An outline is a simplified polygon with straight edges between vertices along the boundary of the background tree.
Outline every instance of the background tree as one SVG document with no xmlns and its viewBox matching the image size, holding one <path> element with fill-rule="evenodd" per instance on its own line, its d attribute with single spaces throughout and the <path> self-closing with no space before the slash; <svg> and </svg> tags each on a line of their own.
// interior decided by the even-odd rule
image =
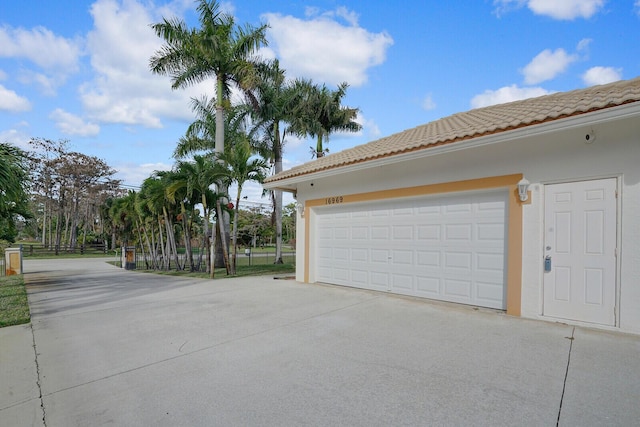
<svg viewBox="0 0 640 427">
<path fill-rule="evenodd" d="M 57 252 L 64 244 L 68 250 L 75 250 L 78 243 L 78 234 L 81 230 L 85 239 L 88 229 L 95 231 L 95 221 L 100 218 L 99 206 L 109 197 L 121 194 L 119 189 L 120 181 L 111 178 L 116 172 L 99 158 L 67 150 L 67 141 L 54 141 L 38 138 L 29 141 L 34 150 L 30 155 L 31 159 L 30 169 L 33 180 L 32 191 L 34 195 L 34 201 L 40 206 L 43 217 L 41 222 L 43 243 L 54 247 Z M 52 232 L 55 225 L 55 237 Z"/>
<path fill-rule="evenodd" d="M 25 219 L 32 217 L 28 205 L 28 186 L 30 180 L 27 167 L 27 157 L 25 152 L 14 146 L 4 143 L 0 143 L 0 240 L 5 240 L 10 242 L 14 242 L 17 234 L 16 225 L 16 221 L 21 217 Z"/>
</svg>

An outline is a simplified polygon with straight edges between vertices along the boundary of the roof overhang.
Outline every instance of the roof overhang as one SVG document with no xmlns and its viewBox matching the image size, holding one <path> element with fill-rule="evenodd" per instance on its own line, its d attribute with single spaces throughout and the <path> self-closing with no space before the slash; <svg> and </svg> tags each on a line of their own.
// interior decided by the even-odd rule
<svg viewBox="0 0 640 427">
<path fill-rule="evenodd" d="M 455 142 L 425 148 L 417 150 L 336 167 L 273 181 L 262 184 L 265 189 L 296 193 L 298 184 L 312 180 L 317 180 L 327 177 L 394 164 L 410 160 L 414 160 L 464 150 L 537 136 L 542 136 L 562 131 L 611 122 L 640 116 L 640 102 L 632 102 L 617 106 L 597 110 L 559 119 L 552 120 L 515 129 Z"/>
</svg>

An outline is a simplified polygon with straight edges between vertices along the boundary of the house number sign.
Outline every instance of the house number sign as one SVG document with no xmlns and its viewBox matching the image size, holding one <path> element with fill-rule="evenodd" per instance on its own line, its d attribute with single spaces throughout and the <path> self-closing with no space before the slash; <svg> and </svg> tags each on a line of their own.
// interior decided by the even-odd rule
<svg viewBox="0 0 640 427">
<path fill-rule="evenodd" d="M 325 204 L 328 205 L 343 203 L 343 196 L 336 196 L 334 197 L 329 197 L 325 199 Z"/>
</svg>

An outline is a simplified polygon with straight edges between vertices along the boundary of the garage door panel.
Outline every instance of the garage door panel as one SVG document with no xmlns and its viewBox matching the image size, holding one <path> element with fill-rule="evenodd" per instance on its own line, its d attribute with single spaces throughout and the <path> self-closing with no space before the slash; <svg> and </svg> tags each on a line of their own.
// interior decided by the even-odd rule
<svg viewBox="0 0 640 427">
<path fill-rule="evenodd" d="M 438 251 L 417 251 L 417 264 L 418 266 L 435 268 L 440 269 L 441 267 L 441 253 Z"/>
<path fill-rule="evenodd" d="M 401 290 L 408 291 L 412 290 L 414 287 L 413 281 L 415 276 L 410 275 L 394 274 L 392 277 L 392 290 L 397 291 Z"/>
<path fill-rule="evenodd" d="M 392 254 L 391 265 L 405 267 L 408 265 L 412 265 L 415 263 L 413 258 L 414 252 L 410 250 L 393 250 Z"/>
<path fill-rule="evenodd" d="M 475 226 L 477 231 L 476 235 L 479 242 L 493 242 L 497 243 L 501 246 L 503 245 L 505 234 L 505 223 L 496 223 L 486 222 L 484 223 L 480 223 Z"/>
<path fill-rule="evenodd" d="M 457 301 L 469 301 L 471 298 L 471 290 L 472 284 L 471 280 L 463 280 L 445 279 L 444 284 L 445 284 L 444 289 L 445 295 L 449 296 L 453 298 Z"/>
<path fill-rule="evenodd" d="M 419 275 L 416 277 L 417 291 L 417 296 L 423 296 L 429 298 L 436 298 L 442 294 L 441 283 L 442 281 L 440 277 L 424 276 Z"/>
<path fill-rule="evenodd" d="M 441 231 L 442 227 L 439 225 L 430 225 L 432 224 L 427 225 L 419 224 L 416 226 L 417 230 L 417 235 L 418 239 L 423 241 L 438 242 L 441 240 Z"/>
<path fill-rule="evenodd" d="M 391 257 L 390 252 L 390 250 L 386 249 L 371 249 L 371 258 L 372 262 L 376 264 L 380 264 L 382 263 L 386 264 Z"/>
<path fill-rule="evenodd" d="M 479 252 L 475 252 L 475 265 L 478 272 L 492 273 L 495 274 L 502 275 L 504 266 L 504 254 L 500 253 L 481 252 L 477 251 Z"/>
<path fill-rule="evenodd" d="M 349 280 L 350 278 L 350 269 L 346 267 L 340 267 L 336 266 L 333 270 L 333 274 L 335 279 L 339 281 L 345 282 Z"/>
<path fill-rule="evenodd" d="M 389 290 L 389 273 L 385 272 L 378 272 L 374 271 L 370 273 L 370 284 L 372 289 L 377 290 L 382 290 L 384 291 Z"/>
<path fill-rule="evenodd" d="M 396 208 L 392 210 L 392 215 L 396 217 L 403 217 L 412 216 L 414 215 L 414 211 L 413 207 L 409 207 L 405 208 Z"/>
<path fill-rule="evenodd" d="M 385 217 L 389 217 L 390 216 L 390 212 L 386 209 L 377 209 L 370 212 L 370 216 L 373 218 Z"/>
<path fill-rule="evenodd" d="M 333 253 L 335 258 L 339 260 L 348 260 L 350 257 L 350 252 L 351 252 L 348 248 L 340 247 L 335 247 Z"/>
<path fill-rule="evenodd" d="M 353 286 L 362 287 L 366 287 L 366 286 L 369 282 L 369 274 L 368 270 L 363 270 L 353 269 L 352 272 L 351 281 L 353 284 Z"/>
<path fill-rule="evenodd" d="M 505 263 L 506 191 L 500 193 L 441 196 L 412 200 L 398 200 L 350 206 L 345 204 L 316 210 L 318 236 L 316 240 L 317 280 L 344 285 L 496 308 L 505 308 Z M 332 263 L 342 271 L 338 274 L 328 275 Z M 347 280 L 343 270 L 348 270 L 352 273 Z"/>
<path fill-rule="evenodd" d="M 354 240 L 368 240 L 369 238 L 369 227 L 367 226 L 358 226 L 356 227 L 352 227 L 351 230 L 351 239 Z"/>
<path fill-rule="evenodd" d="M 476 281 L 477 299 L 484 302 L 484 306 L 495 308 L 501 308 L 501 303 L 504 298 L 504 288 L 501 283 L 494 283 L 488 282 Z"/>
<path fill-rule="evenodd" d="M 453 203 L 444 206 L 444 213 L 447 214 L 459 215 L 466 214 L 472 211 L 472 204 L 468 203 Z"/>
<path fill-rule="evenodd" d="M 370 227 L 371 235 L 371 239 L 376 240 L 382 240 L 386 241 L 389 239 L 390 233 L 390 227 L 388 226 L 375 226 L 375 225 Z"/>
<path fill-rule="evenodd" d="M 469 222 L 465 224 L 450 224 L 445 226 L 444 240 L 447 241 L 453 240 L 454 241 L 461 241 L 470 242 L 472 239 L 472 226 Z"/>
<path fill-rule="evenodd" d="M 472 268 L 472 252 L 444 252 L 444 270 L 449 272 L 458 274 L 462 272 L 466 273 L 470 273 Z"/>
<path fill-rule="evenodd" d="M 414 240 L 414 230 L 412 225 L 397 225 L 392 227 L 392 238 L 397 241 L 398 240 Z"/>
<path fill-rule="evenodd" d="M 348 240 L 350 237 L 350 232 L 349 227 L 343 226 L 341 227 L 335 227 L 334 230 L 333 238 L 337 240 Z"/>
<path fill-rule="evenodd" d="M 366 248 L 353 248 L 351 251 L 350 261 L 355 262 L 361 262 L 368 263 L 369 261 L 369 250 Z"/>
</svg>

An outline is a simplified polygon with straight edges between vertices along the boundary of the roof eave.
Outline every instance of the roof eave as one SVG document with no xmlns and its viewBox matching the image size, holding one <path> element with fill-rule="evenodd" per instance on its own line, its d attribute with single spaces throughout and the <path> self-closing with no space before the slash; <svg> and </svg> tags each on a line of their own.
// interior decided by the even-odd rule
<svg viewBox="0 0 640 427">
<path fill-rule="evenodd" d="M 479 136 L 463 141 L 452 142 L 382 157 L 334 167 L 273 181 L 263 184 L 265 189 L 279 189 L 290 192 L 296 192 L 299 183 L 344 173 L 368 169 L 402 162 L 409 159 L 413 160 L 463 150 L 536 136 L 540 136 L 562 130 L 567 130 L 619 120 L 636 116 L 640 116 L 640 102 L 631 102 L 616 106 L 578 114 L 571 116 L 503 131 L 484 136 Z"/>
</svg>

